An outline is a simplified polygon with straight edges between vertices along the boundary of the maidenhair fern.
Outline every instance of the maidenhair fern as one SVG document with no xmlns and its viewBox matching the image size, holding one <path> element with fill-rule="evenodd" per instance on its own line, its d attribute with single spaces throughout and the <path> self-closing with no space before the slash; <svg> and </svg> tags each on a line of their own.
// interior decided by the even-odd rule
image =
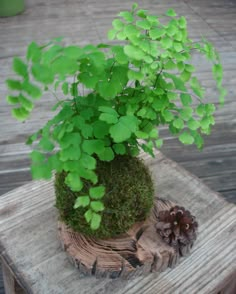
<svg viewBox="0 0 236 294">
<path fill-rule="evenodd" d="M 28 138 L 27 144 L 38 143 L 31 154 L 33 179 L 51 178 L 52 171 L 66 171 L 66 183 L 74 192 L 82 189 L 84 180 L 92 182 L 88 195 L 82 195 L 76 200 L 74 208 L 87 207 L 91 215 L 86 214 L 86 219 L 95 228 L 99 227 L 101 218 L 99 213 L 104 209 L 102 198 L 106 192 L 105 187 L 99 184 L 96 172 L 96 160 L 112 161 L 116 155 L 128 155 L 137 156 L 141 149 L 153 156 L 154 147 L 160 148 L 163 142 L 158 133 L 158 125 L 168 125 L 171 133 L 177 136 L 183 144 L 194 144 L 201 149 L 203 145 L 202 134 L 210 134 L 214 119 L 215 105 L 207 102 L 204 88 L 195 74 L 196 69 L 191 63 L 192 53 L 197 51 L 212 63 L 212 71 L 219 94 L 220 103 L 223 104 L 226 91 L 222 86 L 222 67 L 218 54 L 211 43 L 204 39 L 200 42 L 193 42 L 188 36 L 186 18 L 178 17 L 173 9 L 169 9 L 164 15 L 154 15 L 146 10 L 140 10 L 135 3 L 130 11 L 120 12 L 118 16 L 112 23 L 113 28 L 108 33 L 108 39 L 118 41 L 114 45 L 106 44 L 79 46 L 63 46 L 61 40 L 56 39 L 42 46 L 34 42 L 29 45 L 25 60 L 17 57 L 13 59 L 13 68 L 19 79 L 7 79 L 8 88 L 14 92 L 6 98 L 8 103 L 13 105 L 12 115 L 19 120 L 23 121 L 27 119 L 34 107 L 34 103 L 45 92 L 51 95 L 51 90 L 63 92 L 64 98 L 55 104 L 53 109 L 57 113 L 44 127 Z M 86 89 L 85 94 L 81 94 L 81 87 Z"/>
</svg>

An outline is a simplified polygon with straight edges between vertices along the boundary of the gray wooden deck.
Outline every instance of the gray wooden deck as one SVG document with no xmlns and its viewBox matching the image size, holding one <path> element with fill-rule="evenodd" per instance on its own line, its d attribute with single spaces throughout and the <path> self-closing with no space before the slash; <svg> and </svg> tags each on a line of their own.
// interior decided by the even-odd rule
<svg viewBox="0 0 236 294">
<path fill-rule="evenodd" d="M 28 154 L 31 150 L 23 144 L 27 136 L 45 122 L 51 115 L 49 110 L 54 101 L 52 97 L 46 96 L 38 104 L 34 111 L 33 119 L 23 124 L 17 122 L 10 117 L 10 109 L 5 102 L 6 90 L 4 81 L 7 77 L 12 76 L 11 63 L 13 55 L 24 55 L 27 44 L 33 40 L 40 42 L 47 42 L 51 37 L 64 36 L 66 43 L 84 44 L 89 43 L 106 42 L 106 32 L 110 27 L 113 18 L 121 9 L 129 9 L 134 1 L 88 0 L 26 0 L 27 6 L 26 11 L 21 15 L 14 17 L 0 19 L 0 124 L 1 128 L 0 143 L 0 195 L 30 181 Z M 137 1 L 143 8 L 150 9 L 155 13 L 159 13 L 171 7 L 175 9 L 179 14 L 187 17 L 190 30 L 190 36 L 197 41 L 203 34 L 215 44 L 220 53 L 225 71 L 224 84 L 228 91 L 225 106 L 217 110 L 216 123 L 211 136 L 206 138 L 204 151 L 200 152 L 194 147 L 183 146 L 175 139 L 170 136 L 166 128 L 162 128 L 161 133 L 165 141 L 162 152 L 199 177 L 214 190 L 219 192 L 229 201 L 236 203 L 236 96 L 236 2 L 232 0 L 144 0 Z M 196 60 L 199 65 L 200 73 L 208 89 L 209 101 L 217 101 L 217 98 L 214 85 L 211 79 L 209 70 L 203 62 Z M 0 293 L 3 293 L 1 280 L 0 282 Z"/>
</svg>

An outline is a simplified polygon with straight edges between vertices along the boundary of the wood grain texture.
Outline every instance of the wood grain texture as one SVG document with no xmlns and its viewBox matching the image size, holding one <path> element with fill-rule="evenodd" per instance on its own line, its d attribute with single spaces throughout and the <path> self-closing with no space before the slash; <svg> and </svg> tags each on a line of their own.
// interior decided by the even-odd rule
<svg viewBox="0 0 236 294">
<path fill-rule="evenodd" d="M 178 230 L 178 236 L 175 236 L 176 240 L 175 247 L 170 243 L 167 243 L 159 233 L 166 233 L 166 229 L 173 228 L 170 223 L 161 222 L 160 216 L 163 212 L 167 213 L 176 206 L 173 202 L 159 198 L 157 194 L 149 217 L 144 221 L 136 223 L 125 233 L 119 236 L 103 240 L 101 239 L 89 237 L 75 231 L 61 221 L 58 222 L 58 233 L 63 249 L 67 254 L 72 264 L 77 268 L 79 273 L 82 277 L 89 276 L 94 276 L 98 278 L 131 278 L 154 272 L 162 272 L 168 267 L 173 268 L 178 262 L 179 258 L 186 256 L 189 254 L 196 238 L 195 227 L 191 240 L 186 237 L 188 233 L 182 234 Z M 186 239 L 181 243 L 179 236 Z M 190 223 L 193 223 L 193 216 L 190 216 Z M 181 222 L 178 214 L 178 222 Z M 185 213 L 182 210 L 182 215 Z"/>
<path fill-rule="evenodd" d="M 13 272 L 11 271 L 6 262 L 2 260 L 2 261 L 3 279 L 5 287 L 5 293 L 8 294 L 25 294 L 25 292 L 22 288 L 18 283 L 14 276 Z"/>
<path fill-rule="evenodd" d="M 64 36 L 67 44 L 78 44 L 82 45 L 89 43 L 106 42 L 106 31 L 111 27 L 111 21 L 120 10 L 130 8 L 134 0 L 128 0 L 123 2 L 104 0 L 97 1 L 93 0 L 26 0 L 26 9 L 24 14 L 9 18 L 0 18 L 0 121 L 1 125 L 0 138 L 0 195 L 5 193 L 30 181 L 29 163 L 28 156 L 30 149 L 24 146 L 24 142 L 27 136 L 33 132 L 51 116 L 49 110 L 54 101 L 52 97 L 46 96 L 38 103 L 34 111 L 34 116 L 32 120 L 23 124 L 17 122 L 10 117 L 10 109 L 4 98 L 7 92 L 4 82 L 6 78 L 14 76 L 11 67 L 11 60 L 14 55 L 24 56 L 27 44 L 33 40 L 43 43 L 53 37 Z M 138 0 L 137 2 L 143 7 L 151 10 L 155 13 L 164 12 L 167 8 L 172 7 L 181 15 L 186 15 L 190 29 L 190 36 L 195 40 L 199 40 L 202 34 L 207 36 L 216 46 L 220 53 L 225 71 L 224 84 L 228 91 L 225 107 L 218 109 L 216 115 L 216 124 L 213 129 L 212 136 L 206 138 L 204 151 L 200 152 L 194 147 L 183 146 L 175 139 L 170 136 L 166 127 L 160 132 L 165 142 L 162 152 L 179 163 L 206 182 L 214 190 L 220 192 L 228 201 L 236 203 L 236 183 L 235 178 L 236 166 L 235 162 L 236 152 L 236 118 L 235 114 L 236 104 L 235 98 L 236 94 L 235 86 L 236 82 L 236 34 L 235 30 L 236 8 L 236 2 L 231 0 L 167 0 L 163 1 L 157 0 Z M 212 82 L 207 64 L 195 58 L 194 62 L 198 64 L 199 74 L 204 79 L 204 85 L 208 87 L 207 93 L 210 101 L 217 101 L 215 86 Z M 2 283 L 0 278 L 0 293 L 2 294 Z"/>
<path fill-rule="evenodd" d="M 186 206 L 196 215 L 199 221 L 199 236 L 191 256 L 183 261 L 174 269 L 165 271 L 158 276 L 153 274 L 143 277 L 137 277 L 130 280 L 114 280 L 90 278 L 80 278 L 77 271 L 69 262 L 66 255 L 60 248 L 60 244 L 57 234 L 57 213 L 54 207 L 54 194 L 52 182 L 33 182 L 4 195 L 0 199 L 0 225 L 1 255 L 4 260 L 11 258 L 11 266 L 17 276 L 29 293 L 78 293 L 78 287 L 81 293 L 153 293 L 179 293 L 217 293 L 225 288 L 230 278 L 236 274 L 236 236 L 235 232 L 236 224 L 236 206 L 228 203 L 217 194 L 204 185 L 200 180 L 189 173 L 174 162 L 167 159 L 161 153 L 157 153 L 155 160 L 143 154 L 146 164 L 150 167 L 155 184 L 156 192 L 162 197 Z"/>
</svg>

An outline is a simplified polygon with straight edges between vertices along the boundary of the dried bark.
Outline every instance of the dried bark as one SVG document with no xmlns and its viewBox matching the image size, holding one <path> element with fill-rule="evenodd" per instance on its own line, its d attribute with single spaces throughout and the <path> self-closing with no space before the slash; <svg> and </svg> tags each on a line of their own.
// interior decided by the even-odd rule
<svg viewBox="0 0 236 294">
<path fill-rule="evenodd" d="M 176 206 L 173 202 L 161 199 L 156 199 L 150 217 L 144 222 L 137 223 L 126 233 L 114 238 L 105 240 L 88 237 L 80 233 L 74 231 L 62 222 L 59 222 L 59 234 L 63 248 L 66 252 L 71 261 L 78 269 L 81 275 L 93 275 L 97 277 L 103 277 L 116 278 L 121 277 L 128 278 L 145 274 L 152 272 L 160 272 L 164 270 L 168 267 L 174 267 L 178 262 L 180 256 L 184 256 L 188 254 L 194 242 L 194 240 L 178 247 L 170 245 L 173 243 L 167 243 L 163 238 L 161 228 L 169 225 L 160 218 L 164 212 L 171 212 Z"/>
</svg>

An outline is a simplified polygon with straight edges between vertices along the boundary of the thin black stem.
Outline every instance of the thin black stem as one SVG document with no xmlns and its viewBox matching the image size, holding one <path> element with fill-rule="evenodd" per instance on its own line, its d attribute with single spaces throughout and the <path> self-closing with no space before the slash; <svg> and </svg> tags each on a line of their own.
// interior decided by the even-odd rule
<svg viewBox="0 0 236 294">
<path fill-rule="evenodd" d="M 55 98 L 58 102 L 62 102 L 65 100 L 60 100 L 55 93 L 55 92 L 50 89 L 48 89 L 49 91 Z M 60 106 L 62 107 L 61 104 Z"/>
<path fill-rule="evenodd" d="M 79 114 L 78 108 L 77 107 L 77 103 L 75 94 L 75 90 L 73 88 L 73 99 L 75 107 L 76 113 Z M 74 74 L 73 86 L 74 88 L 76 83 L 75 82 L 75 76 Z M 78 85 L 75 86 L 78 88 Z"/>
<path fill-rule="evenodd" d="M 154 88 L 156 88 L 157 83 L 160 76 L 163 70 L 163 67 L 158 74 L 157 76 L 154 84 Z"/>
<path fill-rule="evenodd" d="M 202 103 L 201 99 L 196 95 L 195 94 L 191 92 L 191 93 L 183 91 L 171 91 L 169 92 L 180 94 L 186 94 L 191 96 L 198 100 L 201 104 Z"/>
</svg>

